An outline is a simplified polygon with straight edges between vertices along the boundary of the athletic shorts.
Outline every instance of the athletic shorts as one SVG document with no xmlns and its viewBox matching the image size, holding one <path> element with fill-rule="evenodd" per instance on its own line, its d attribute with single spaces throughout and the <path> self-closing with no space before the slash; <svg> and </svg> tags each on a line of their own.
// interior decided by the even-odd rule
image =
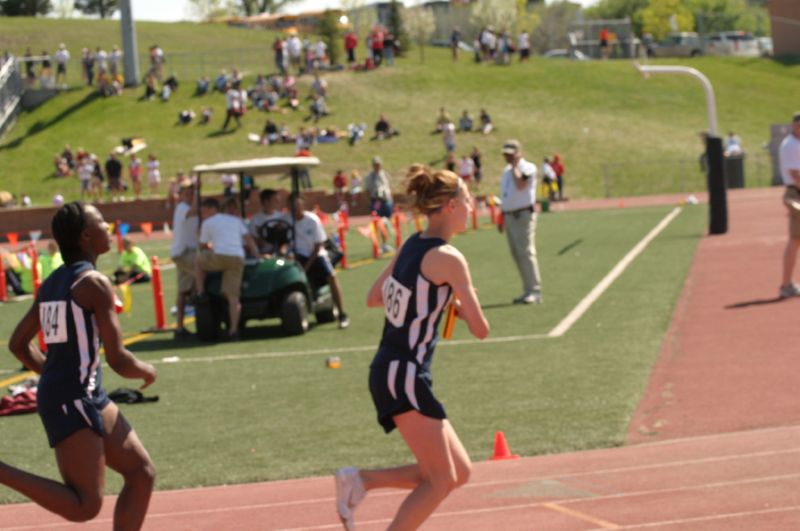
<svg viewBox="0 0 800 531">
<path fill-rule="evenodd" d="M 307 276 L 312 285 L 318 286 L 326 284 L 328 280 L 328 278 L 334 274 L 334 268 L 327 255 L 318 255 L 306 273 Z M 301 265 L 305 266 L 309 259 L 298 254 L 297 258 Z"/>
<path fill-rule="evenodd" d="M 794 187 L 786 187 L 783 200 L 788 210 L 789 216 L 789 235 L 792 240 L 800 240 L 800 191 Z"/>
<path fill-rule="evenodd" d="M 370 367 L 369 387 L 377 413 L 377 419 L 387 434 L 396 427 L 394 416 L 410 411 L 415 410 L 427 417 L 443 420 L 447 418 L 444 407 L 435 397 L 432 390 L 432 381 L 430 373 L 421 369 L 419 365 L 410 361 L 394 360 L 387 363 Z"/>
<path fill-rule="evenodd" d="M 390 201 L 379 199 L 373 199 L 373 210 L 375 210 L 378 216 L 384 218 L 391 218 L 393 211 L 393 203 Z"/>
<path fill-rule="evenodd" d="M 196 253 L 192 250 L 187 250 L 179 256 L 172 257 L 173 263 L 175 264 L 178 278 L 178 289 L 179 293 L 185 293 L 190 292 L 193 290 L 195 282 L 195 267 Z"/>
<path fill-rule="evenodd" d="M 221 290 L 228 300 L 239 299 L 244 269 L 244 259 L 240 257 L 229 255 L 216 254 L 208 250 L 204 250 L 199 254 L 198 259 L 201 268 L 206 271 L 222 271 L 222 283 Z"/>
<path fill-rule="evenodd" d="M 76 399 L 65 399 L 56 395 L 52 397 L 40 387 L 37 397 L 37 404 L 38 412 L 48 438 L 49 446 L 53 448 L 79 430 L 89 428 L 101 437 L 105 436 L 101 412 L 110 402 L 102 387 L 96 397 L 84 397 Z"/>
</svg>

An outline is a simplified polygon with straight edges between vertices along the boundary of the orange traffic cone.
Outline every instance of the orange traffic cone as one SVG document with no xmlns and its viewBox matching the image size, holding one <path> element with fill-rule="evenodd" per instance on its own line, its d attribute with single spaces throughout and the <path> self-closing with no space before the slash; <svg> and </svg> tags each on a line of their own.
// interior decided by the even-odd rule
<svg viewBox="0 0 800 531">
<path fill-rule="evenodd" d="M 503 432 L 498 430 L 495 435 L 495 439 L 494 454 L 491 460 L 503 460 L 516 459 L 520 457 L 519 455 L 511 454 L 507 441 Z"/>
</svg>

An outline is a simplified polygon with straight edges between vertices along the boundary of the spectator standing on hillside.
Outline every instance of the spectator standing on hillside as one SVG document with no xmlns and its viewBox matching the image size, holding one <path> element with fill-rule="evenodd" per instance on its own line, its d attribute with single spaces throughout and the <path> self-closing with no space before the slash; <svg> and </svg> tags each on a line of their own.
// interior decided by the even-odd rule
<svg viewBox="0 0 800 531">
<path fill-rule="evenodd" d="M 286 49 L 289 59 L 289 63 L 291 67 L 295 68 L 298 74 L 302 72 L 302 42 L 296 33 L 289 36 L 286 42 Z"/>
<path fill-rule="evenodd" d="M 162 80 L 163 74 L 163 66 L 166 61 L 164 50 L 157 44 L 155 44 L 150 47 L 150 57 L 151 71 L 159 82 Z"/>
<path fill-rule="evenodd" d="M 464 181 L 468 183 L 471 182 L 474 175 L 475 168 L 475 164 L 472 158 L 468 154 L 464 154 L 461 159 L 459 165 L 459 175 L 462 179 Z"/>
<path fill-rule="evenodd" d="M 279 36 L 275 38 L 272 47 L 274 55 L 274 59 L 277 71 L 282 75 L 286 72 L 285 60 L 285 54 L 286 48 L 284 40 Z"/>
<path fill-rule="evenodd" d="M 784 252 L 783 263 L 783 276 L 779 294 L 781 298 L 791 297 L 800 295 L 800 287 L 793 280 L 793 274 L 797 253 L 800 248 L 800 113 L 796 113 L 792 119 L 791 132 L 782 142 L 779 149 L 779 161 L 781 176 L 786 189 L 783 200 L 789 212 L 789 238 Z"/>
<path fill-rule="evenodd" d="M 120 62 L 122 58 L 122 52 L 117 45 L 113 45 L 112 50 L 108 56 L 109 70 L 110 74 L 114 79 L 119 74 L 119 70 Z"/>
<path fill-rule="evenodd" d="M 56 79 L 55 77 L 56 84 L 60 84 L 61 88 L 67 88 L 67 65 L 70 58 L 70 54 L 64 43 L 61 43 L 54 56 L 56 64 Z"/>
<path fill-rule="evenodd" d="M 100 47 L 96 47 L 95 57 L 98 76 L 99 77 L 102 75 L 107 73 L 108 69 L 108 54 L 105 50 Z"/>
<path fill-rule="evenodd" d="M 459 46 L 461 41 L 461 35 L 459 27 L 455 26 L 452 31 L 450 37 L 450 44 L 452 60 L 455 63 L 458 59 Z"/>
<path fill-rule="evenodd" d="M 150 154 L 148 157 L 147 167 L 148 173 L 148 182 L 150 195 L 158 195 L 161 181 L 160 162 L 154 154 Z"/>
<path fill-rule="evenodd" d="M 170 255 L 177 271 L 176 330 L 174 334 L 176 338 L 183 338 L 191 335 L 184 325 L 184 319 L 186 306 L 195 290 L 195 265 L 198 242 L 198 230 L 199 224 L 196 203 L 195 186 L 191 179 L 185 178 L 178 183 L 179 189 L 179 201 L 174 209 L 172 223 L 173 234 Z"/>
<path fill-rule="evenodd" d="M 50 54 L 44 49 L 41 54 L 42 59 L 41 61 L 40 80 L 40 84 L 41 88 L 52 88 L 52 60 Z"/>
<path fill-rule="evenodd" d="M 557 196 L 557 175 L 551 164 L 551 161 L 549 157 L 544 157 L 541 167 L 542 181 L 542 186 L 544 193 L 551 202 L 555 201 Z"/>
<path fill-rule="evenodd" d="M 87 155 L 78 159 L 78 170 L 77 170 L 80 183 L 80 187 L 81 199 L 84 200 L 87 195 L 91 193 L 91 182 L 94 172 L 94 164 L 89 156 Z"/>
<path fill-rule="evenodd" d="M 92 86 L 94 77 L 94 73 L 95 59 L 93 53 L 87 48 L 83 48 L 81 60 L 83 71 L 84 78 L 88 86 Z"/>
<path fill-rule="evenodd" d="M 480 185 L 482 178 L 482 154 L 478 146 L 474 146 L 470 156 L 473 161 L 474 165 L 474 176 L 476 185 Z"/>
<path fill-rule="evenodd" d="M 327 50 L 327 45 L 321 37 L 317 42 L 315 46 L 315 56 L 313 65 L 314 69 L 318 69 L 322 67 L 328 63 Z"/>
<path fill-rule="evenodd" d="M 384 47 L 383 49 L 384 59 L 387 66 L 393 66 L 395 53 L 396 41 L 395 36 L 387 29 L 384 34 Z"/>
<path fill-rule="evenodd" d="M 91 182 L 91 189 L 90 189 L 92 196 L 95 201 L 99 201 L 102 196 L 102 192 L 104 177 L 102 167 L 100 162 L 95 154 L 91 154 L 90 156 L 93 166 L 93 170 Z"/>
<path fill-rule="evenodd" d="M 356 50 L 358 43 L 358 37 L 354 31 L 350 30 L 345 36 L 344 41 L 345 48 L 347 55 L 348 64 L 351 66 L 357 62 L 356 55 Z"/>
<path fill-rule="evenodd" d="M 518 140 L 509 140 L 504 143 L 502 151 L 506 164 L 501 179 L 501 194 L 504 225 L 499 223 L 498 228 L 501 232 L 505 229 L 510 250 L 522 278 L 523 294 L 513 300 L 514 304 L 537 304 L 542 302 L 541 281 L 535 245 L 536 216 L 534 209 L 536 199 L 537 167 L 523 158 L 521 146 Z"/>
<path fill-rule="evenodd" d="M 228 124 L 231 118 L 235 119 L 237 130 L 241 125 L 241 117 L 244 113 L 245 109 L 245 104 L 247 100 L 247 96 L 245 91 L 241 89 L 241 85 L 239 81 L 235 81 L 226 94 L 226 118 L 223 124 L 222 129 L 223 131 L 227 129 Z"/>
<path fill-rule="evenodd" d="M 530 55 L 530 38 L 529 34 L 527 30 L 523 30 L 518 37 L 518 47 L 520 55 L 520 62 L 524 62 L 528 60 Z"/>
<path fill-rule="evenodd" d="M 456 148 L 456 127 L 452 120 L 448 119 L 446 123 L 442 127 L 442 136 L 446 151 L 446 154 L 449 155 L 453 153 Z"/>
<path fill-rule="evenodd" d="M 599 33 L 599 45 L 601 53 L 601 58 L 605 60 L 609 59 L 610 53 L 609 30 L 604 26 Z"/>
<path fill-rule="evenodd" d="M 373 29 L 371 35 L 371 43 L 373 59 L 375 66 L 377 67 L 381 65 L 383 59 L 384 41 L 384 30 L 378 23 Z"/>
<path fill-rule="evenodd" d="M 28 87 L 32 87 L 35 83 L 36 78 L 35 69 L 35 63 L 33 57 L 32 52 L 30 47 L 28 47 L 23 57 L 23 61 L 25 62 L 25 72 L 26 82 Z"/>
<path fill-rule="evenodd" d="M 141 161 L 136 154 L 132 154 L 129 163 L 129 176 L 133 190 L 136 199 L 140 199 L 141 193 L 141 174 L 142 168 Z"/>
<path fill-rule="evenodd" d="M 108 188 L 113 202 L 116 201 L 121 197 L 123 192 L 122 175 L 123 166 L 117 158 L 115 153 L 111 152 L 105 164 L 105 168 L 108 179 Z"/>
</svg>

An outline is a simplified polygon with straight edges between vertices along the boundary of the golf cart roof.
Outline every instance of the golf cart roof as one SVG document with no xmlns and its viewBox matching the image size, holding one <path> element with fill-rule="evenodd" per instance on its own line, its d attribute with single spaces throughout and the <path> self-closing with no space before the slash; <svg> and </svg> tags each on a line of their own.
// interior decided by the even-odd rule
<svg viewBox="0 0 800 531">
<path fill-rule="evenodd" d="M 285 174 L 293 168 L 308 167 L 318 166 L 320 163 L 319 159 L 315 157 L 270 157 L 265 158 L 230 161 L 213 164 L 196 165 L 192 170 L 195 174 L 212 173 L 245 173 L 253 176 L 275 174 Z"/>
</svg>

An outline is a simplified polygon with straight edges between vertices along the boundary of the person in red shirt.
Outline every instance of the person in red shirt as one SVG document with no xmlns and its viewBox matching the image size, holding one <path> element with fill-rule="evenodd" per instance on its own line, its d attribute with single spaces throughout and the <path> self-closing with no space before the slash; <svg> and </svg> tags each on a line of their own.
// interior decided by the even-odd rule
<svg viewBox="0 0 800 531">
<path fill-rule="evenodd" d="M 334 176 L 333 179 L 334 194 L 336 198 L 337 203 L 341 203 L 346 200 L 345 195 L 345 191 L 347 187 L 347 177 L 343 170 L 339 169 Z"/>
<path fill-rule="evenodd" d="M 383 58 L 384 40 L 384 33 L 383 29 L 380 25 L 376 25 L 372 32 L 371 39 L 373 58 L 376 67 L 380 66 Z"/>
<path fill-rule="evenodd" d="M 558 200 L 562 202 L 564 198 L 563 193 L 563 175 L 565 170 L 562 159 L 559 154 L 555 154 L 552 159 L 551 166 L 555 172 L 557 177 L 558 195 Z"/>
<path fill-rule="evenodd" d="M 348 64 L 352 65 L 356 63 L 355 53 L 358 42 L 358 38 L 354 31 L 350 30 L 345 36 L 344 41 L 345 47 L 347 54 L 348 60 Z"/>
<path fill-rule="evenodd" d="M 599 42 L 601 53 L 603 59 L 608 59 L 610 54 L 609 37 L 609 30 L 605 27 L 600 30 L 599 35 Z"/>
</svg>

